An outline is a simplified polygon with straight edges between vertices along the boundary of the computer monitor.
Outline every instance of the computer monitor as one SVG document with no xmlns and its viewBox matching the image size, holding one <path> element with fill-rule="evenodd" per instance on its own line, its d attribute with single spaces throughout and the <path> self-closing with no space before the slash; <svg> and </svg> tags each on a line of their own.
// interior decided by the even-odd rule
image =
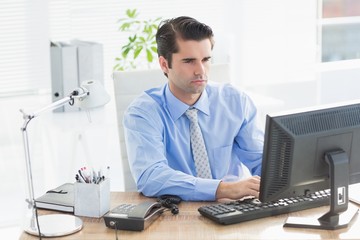
<svg viewBox="0 0 360 240">
<path fill-rule="evenodd" d="M 360 101 L 320 107 L 293 112 L 266 116 L 265 137 L 259 200 L 266 202 L 286 198 L 306 195 L 329 188 L 331 192 L 330 203 L 330 211 L 309 225 L 305 223 L 288 223 L 283 226 L 335 229 L 347 226 L 347 220 L 340 214 L 348 210 L 348 184 L 360 182 Z"/>
</svg>

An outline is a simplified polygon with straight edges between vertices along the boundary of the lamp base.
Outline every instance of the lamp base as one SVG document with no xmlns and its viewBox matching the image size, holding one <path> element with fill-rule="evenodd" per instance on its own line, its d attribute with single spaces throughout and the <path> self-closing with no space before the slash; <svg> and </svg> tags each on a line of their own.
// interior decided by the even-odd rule
<svg viewBox="0 0 360 240">
<path fill-rule="evenodd" d="M 39 225 L 42 237 L 53 237 L 69 235 L 79 231 L 82 229 L 83 223 L 81 219 L 77 217 L 72 215 L 60 214 L 51 214 L 47 215 L 42 215 L 38 217 Z M 31 220 L 28 224 L 28 226 L 25 226 L 24 231 L 32 235 L 39 236 L 39 232 L 36 223 Z"/>
</svg>

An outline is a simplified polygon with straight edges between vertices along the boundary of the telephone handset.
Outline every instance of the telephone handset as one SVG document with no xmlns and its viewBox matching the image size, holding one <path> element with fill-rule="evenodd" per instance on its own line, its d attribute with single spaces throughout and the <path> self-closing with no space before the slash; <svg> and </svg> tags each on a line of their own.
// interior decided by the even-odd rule
<svg viewBox="0 0 360 240">
<path fill-rule="evenodd" d="M 144 202 L 134 206 L 128 214 L 128 217 L 131 218 L 145 218 L 150 215 L 153 211 L 161 207 L 161 204 L 157 202 Z"/>
<path fill-rule="evenodd" d="M 122 204 L 118 206 L 113 209 L 108 213 L 104 215 L 105 225 L 110 228 L 121 230 L 129 230 L 140 231 L 146 228 L 156 219 L 163 213 L 165 209 L 160 202 L 155 202 L 151 201 L 147 201 L 139 204 Z"/>
</svg>

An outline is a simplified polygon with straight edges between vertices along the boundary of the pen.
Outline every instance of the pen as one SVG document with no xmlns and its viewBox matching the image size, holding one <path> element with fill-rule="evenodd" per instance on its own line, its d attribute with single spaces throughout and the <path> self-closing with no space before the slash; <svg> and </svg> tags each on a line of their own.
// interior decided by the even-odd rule
<svg viewBox="0 0 360 240">
<path fill-rule="evenodd" d="M 76 174 L 76 175 L 75 179 L 76 177 L 77 182 L 84 183 L 85 183 L 85 182 L 83 178 L 78 175 L 80 174 Z"/>
<path fill-rule="evenodd" d="M 105 180 L 106 176 L 103 175 L 101 170 L 100 170 L 96 172 L 95 170 L 87 171 L 86 167 L 83 167 L 79 169 L 78 172 L 75 176 L 76 181 L 80 183 L 84 183 L 99 184 L 100 182 Z M 107 172 L 109 172 L 109 168 L 111 167 L 107 167 Z"/>
<path fill-rule="evenodd" d="M 87 181 L 85 177 L 83 175 L 81 170 L 78 170 L 78 172 L 80 177 L 79 180 L 81 178 L 86 184 L 87 182 Z"/>
<path fill-rule="evenodd" d="M 92 171 L 92 182 L 95 183 L 96 183 L 98 177 L 97 176 L 95 171 L 93 169 Z"/>
</svg>

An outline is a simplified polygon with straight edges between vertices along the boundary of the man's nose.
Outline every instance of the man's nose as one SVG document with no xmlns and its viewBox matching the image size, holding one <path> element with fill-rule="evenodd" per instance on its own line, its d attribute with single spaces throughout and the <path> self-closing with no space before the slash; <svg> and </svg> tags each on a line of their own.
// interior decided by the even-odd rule
<svg viewBox="0 0 360 240">
<path fill-rule="evenodd" d="M 203 63 L 201 62 L 199 63 L 197 63 L 195 69 L 195 75 L 201 75 L 201 76 L 205 75 L 205 69 L 206 69 Z"/>
</svg>

